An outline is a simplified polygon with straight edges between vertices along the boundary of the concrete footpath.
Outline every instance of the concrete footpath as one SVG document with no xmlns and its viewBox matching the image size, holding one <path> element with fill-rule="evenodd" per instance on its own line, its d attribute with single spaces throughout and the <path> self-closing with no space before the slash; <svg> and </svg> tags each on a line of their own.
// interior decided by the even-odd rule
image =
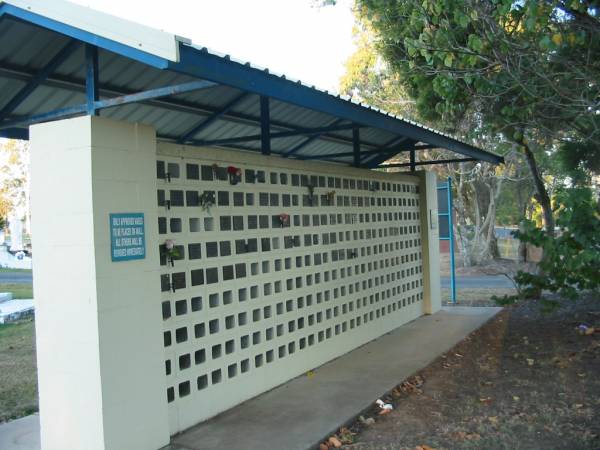
<svg viewBox="0 0 600 450">
<path fill-rule="evenodd" d="M 172 438 L 172 445 L 162 450 L 204 450 L 225 448 L 229 450 L 305 450 L 318 445 L 319 441 L 372 405 L 373 401 L 411 375 L 424 367 L 493 317 L 502 308 L 468 307 L 447 307 L 432 316 L 424 316 L 389 333 L 339 358 L 316 369 L 312 377 L 302 376 L 240 405 L 210 420 Z M 35 415 L 0 425 L 0 450 L 39 450 L 39 416 Z"/>
<path fill-rule="evenodd" d="M 247 450 L 277 449 L 282 450 L 305 450 L 318 445 L 319 441 L 369 407 L 379 397 L 411 375 L 424 367 L 493 317 L 502 308 L 468 307 L 445 307 L 442 311 L 430 316 L 424 316 L 315 370 L 314 377 L 302 376 L 251 400 L 206 422 L 192 428 L 173 438 L 170 450 L 206 450 L 210 449 Z"/>
<path fill-rule="evenodd" d="M 39 422 L 39 416 L 35 414 L 0 425 L 0 449 L 5 450 L 40 450 Z"/>
</svg>

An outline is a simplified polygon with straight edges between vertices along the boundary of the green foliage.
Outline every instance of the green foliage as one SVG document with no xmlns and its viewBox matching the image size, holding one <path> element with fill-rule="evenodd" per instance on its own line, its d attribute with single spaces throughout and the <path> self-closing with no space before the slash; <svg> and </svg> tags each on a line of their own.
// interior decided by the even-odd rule
<svg viewBox="0 0 600 450">
<path fill-rule="evenodd" d="M 518 224 L 522 220 L 523 212 L 519 208 L 519 203 L 517 197 L 519 189 L 524 189 L 520 183 L 506 183 L 503 188 L 499 196 L 496 214 L 496 224 L 507 226 Z"/>
<path fill-rule="evenodd" d="M 476 115 L 491 133 L 501 132 L 510 141 L 522 145 L 524 140 L 539 139 L 539 135 L 561 140 L 574 139 L 597 144 L 587 152 L 576 155 L 584 160 L 595 154 L 600 155 L 600 136 L 596 131 L 600 126 L 597 100 L 600 96 L 600 63 L 600 8 L 597 0 L 524 0 L 517 2 L 513 0 L 425 0 L 416 2 L 389 0 L 357 0 L 358 12 L 362 20 L 375 30 L 378 49 L 405 86 L 407 93 L 413 98 L 420 117 L 426 121 L 451 129 L 468 114 Z"/>
<path fill-rule="evenodd" d="M 543 258 L 539 264 L 540 274 L 520 272 L 516 278 L 523 296 L 538 296 L 544 289 L 573 299 L 580 290 L 598 290 L 600 286 L 600 217 L 597 200 L 593 198 L 591 190 L 586 188 L 563 188 L 556 195 L 556 224 L 560 231 L 557 237 L 549 236 L 531 222 L 525 221 L 522 231 L 514 234 L 519 240 L 543 248 Z"/>
<path fill-rule="evenodd" d="M 341 93 L 398 115 L 409 118 L 414 118 L 414 101 L 410 100 L 404 88 L 395 74 L 391 73 L 375 50 L 372 31 L 369 27 L 357 26 L 354 30 L 354 39 L 357 49 L 345 63 L 346 71 L 340 80 L 340 89 Z"/>
<path fill-rule="evenodd" d="M 556 155 L 557 159 L 558 169 L 571 177 L 574 183 L 580 185 L 584 185 L 589 183 L 589 172 L 600 173 L 600 153 L 597 149 L 595 143 L 589 142 L 565 142 L 559 148 Z"/>
</svg>

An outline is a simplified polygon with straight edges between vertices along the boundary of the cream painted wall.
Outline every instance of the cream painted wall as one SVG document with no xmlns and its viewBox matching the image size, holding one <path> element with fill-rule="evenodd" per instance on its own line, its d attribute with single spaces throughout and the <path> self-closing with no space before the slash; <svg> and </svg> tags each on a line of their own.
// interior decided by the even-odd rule
<svg viewBox="0 0 600 450">
<path fill-rule="evenodd" d="M 439 246 L 438 208 L 437 201 L 437 177 L 435 172 L 423 171 L 418 173 L 421 180 L 421 188 L 420 192 L 421 198 L 421 219 L 423 262 L 424 274 L 423 272 L 424 292 L 424 312 L 427 314 L 433 314 L 441 309 L 440 261 Z"/>
<path fill-rule="evenodd" d="M 437 215 L 435 174 L 392 174 L 236 152 L 161 144 L 157 146 L 152 128 L 95 117 L 84 117 L 34 126 L 31 130 L 32 158 L 32 221 L 36 259 L 34 268 L 42 449 L 153 450 L 168 444 L 169 436 L 346 352 L 425 313 L 433 313 L 440 308 L 437 227 L 428 220 Z M 350 264 L 356 269 L 345 278 L 339 273 L 319 289 L 331 289 L 331 301 L 320 302 L 313 286 L 306 284 L 281 298 L 263 295 L 264 284 L 335 270 L 336 264 L 258 275 L 250 281 L 261 288 L 261 296 L 250 302 L 230 304 L 224 309 L 205 307 L 211 293 L 248 287 L 249 279 L 224 281 L 215 286 L 189 286 L 174 293 L 160 291 L 160 276 L 199 268 L 241 261 L 251 264 L 271 258 L 306 256 L 302 247 L 214 260 L 176 261 L 174 267 L 159 265 L 158 245 L 166 238 L 175 238 L 179 244 L 248 237 L 257 231 L 189 233 L 188 218 L 207 216 L 199 207 L 169 208 L 157 205 L 157 190 L 197 190 L 210 189 L 284 193 L 290 188 L 277 185 L 212 185 L 184 178 L 187 163 L 229 165 L 277 172 L 365 179 L 404 184 L 412 189 L 404 194 L 376 193 L 367 195 L 405 198 L 417 201 L 407 210 L 419 215 L 407 221 L 416 228 L 401 238 L 410 244 L 383 257 L 397 258 L 419 253 L 418 238 L 422 240 L 423 272 L 413 272 L 404 279 L 387 277 L 405 268 L 421 268 L 421 260 L 411 259 L 358 277 L 356 264 L 378 261 L 381 250 Z M 261 321 L 211 335 L 209 339 L 192 339 L 196 324 L 236 312 L 252 314 L 256 306 L 276 308 L 276 302 L 311 296 L 315 315 L 321 312 L 324 320 L 269 341 L 264 339 L 257 345 L 179 371 L 179 357 L 234 339 L 273 327 L 313 314 L 308 307 Z M 110 261 L 109 213 L 140 212 L 145 213 L 146 259 L 126 262 Z M 162 320 L 160 302 L 188 301 L 201 294 L 205 309 Z M 185 231 L 177 235 L 158 235 L 158 217 L 183 219 Z M 181 166 L 181 179 L 156 180 L 156 159 Z M 295 344 L 295 356 L 275 357 L 272 362 L 255 368 L 255 357 Z M 223 381 L 201 390 L 196 387 L 199 376 L 223 369 Z M 174 333 L 185 326 L 191 339 L 165 347 L 162 332 Z M 221 214 L 261 214 L 260 206 L 245 209 L 212 208 L 215 219 Z M 302 207 L 265 209 L 264 214 L 315 212 Z M 361 284 L 361 304 L 352 297 L 351 283 Z M 266 230 L 268 238 L 290 234 L 287 228 Z M 192 392 L 185 395 L 176 392 L 183 382 L 191 384 Z M 372 243 L 384 244 L 397 240 L 379 235 Z M 302 351 L 301 342 L 312 334 L 315 342 Z M 235 378 L 226 376 L 231 363 L 239 369 Z M 329 319 L 325 310 L 334 306 L 340 312 Z M 175 391 L 176 398 L 167 404 L 167 388 Z M 374 208 L 370 213 L 388 213 L 385 205 Z M 292 233 L 311 232 L 309 228 L 294 226 Z M 252 365 L 244 375 L 241 369 L 244 358 Z M 365 227 L 388 229 L 392 222 Z M 351 207 L 335 209 L 335 213 L 352 213 Z M 165 375 L 165 361 L 170 361 L 172 373 Z M 331 229 L 352 231 L 353 224 Z M 357 195 L 340 188 L 336 195 Z M 414 300 L 401 304 L 406 294 Z M 329 189 L 319 188 L 317 194 L 323 195 Z M 299 195 L 307 188 L 294 188 Z M 331 247 L 313 250 L 328 252 Z M 420 194 L 414 190 L 420 181 Z M 340 298 L 332 293 L 339 288 Z"/>
<path fill-rule="evenodd" d="M 157 246 L 149 244 L 157 241 L 157 218 L 155 205 L 155 135 L 151 128 L 88 116 L 38 125 L 31 127 L 32 224 L 36 254 L 34 269 L 34 287 L 36 294 L 36 329 L 42 450 L 84 449 L 139 450 L 156 449 L 168 443 L 169 438 L 162 350 Z M 140 212 L 145 213 L 146 257 L 143 261 L 111 262 L 109 231 L 109 213 Z"/>
<path fill-rule="evenodd" d="M 170 432 L 174 434 L 289 380 L 421 316 L 424 312 L 422 278 L 420 257 L 423 234 L 420 216 L 421 193 L 415 192 L 421 178 L 407 173 L 385 173 L 326 163 L 292 160 L 246 152 L 158 143 L 157 159 L 168 165 L 167 170 L 178 176 L 158 180 L 157 186 L 169 200 L 170 194 L 209 190 L 250 194 L 256 199 L 252 205 L 215 205 L 208 212 L 195 205 L 158 205 L 158 214 L 165 222 L 165 232 L 160 240 L 173 239 L 187 257 L 160 267 L 165 276 L 177 273 L 186 277 L 185 288 L 162 292 L 162 300 L 170 305 L 171 315 L 164 320 L 164 329 L 171 337 L 171 343 L 165 347 L 165 358 L 171 368 L 166 383 L 173 394 L 169 404 Z M 329 207 L 303 206 L 302 198 L 308 188 L 292 185 L 291 175 L 334 177 L 401 185 L 412 190 L 406 192 L 380 188 L 377 192 L 344 187 L 315 187 L 315 195 L 320 196 L 331 190 L 336 190 L 336 198 L 359 196 L 374 201 L 395 198 L 420 202 L 416 204 L 379 204 L 366 208 L 352 204 Z M 210 167 L 214 164 L 224 168 L 232 165 L 243 170 L 265 170 L 265 183 L 249 183 L 245 180 L 234 186 L 226 180 L 207 181 L 186 177 L 188 165 Z M 195 286 L 190 285 L 191 270 L 216 268 L 238 263 L 246 264 L 248 276 Z M 302 223 L 284 228 L 275 226 L 259 229 L 247 227 L 247 215 L 260 214 L 270 216 L 281 213 L 303 216 Z M 346 219 L 323 226 L 304 226 L 304 217 L 332 213 L 342 216 L 368 214 L 370 220 L 350 223 Z M 237 239 L 268 238 L 273 242 L 271 250 L 238 254 L 233 244 Z M 204 244 L 211 242 L 231 241 L 233 250 L 227 257 L 207 257 Z M 284 247 L 284 237 L 292 235 L 304 237 L 309 233 L 318 235 L 319 245 Z M 243 216 L 245 227 L 239 230 L 219 231 L 219 220 L 224 216 Z M 331 251 L 350 248 L 358 249 L 357 259 L 334 261 Z M 298 267 L 296 258 L 312 257 L 317 252 L 329 255 L 329 260 L 321 265 L 303 263 Z M 219 322 L 219 331 L 194 337 L 196 326 L 209 324 L 213 319 Z M 281 199 L 278 206 L 259 205 L 260 194 L 277 194 Z M 333 243 L 322 242 L 323 232 L 348 233 L 352 235 Z M 211 352 L 215 345 L 224 348 L 227 341 L 236 347 L 234 352 L 212 357 Z M 191 220 L 201 222 L 208 219 L 215 221 L 211 232 L 203 225 L 193 232 L 188 225 Z M 298 206 L 283 206 L 282 194 L 300 195 Z M 188 259 L 188 245 L 202 245 L 202 258 Z M 283 172 L 289 177 L 286 185 L 270 182 L 272 173 L 278 178 Z M 372 216 L 393 213 L 402 215 L 395 220 L 382 221 Z M 193 297 L 202 297 L 202 309 L 195 311 L 189 305 Z M 358 239 L 352 233 L 376 229 L 378 234 Z M 290 269 L 278 271 L 273 267 L 291 258 Z M 379 233 L 398 226 L 406 228 L 398 235 Z M 294 304 L 292 309 L 279 312 L 278 304 L 290 301 Z M 186 330 L 187 339 L 175 342 L 176 330 Z M 238 301 L 238 289 L 248 290 L 247 301 Z M 192 359 L 191 366 L 179 367 L 181 357 Z M 186 304 L 187 312 L 175 313 L 176 304 Z M 212 294 L 221 299 L 212 308 L 208 303 Z M 205 360 L 195 362 L 195 353 L 205 351 Z M 239 314 L 248 314 L 248 323 L 240 325 Z M 171 221 L 180 221 L 180 229 L 171 231 Z M 231 317 L 233 326 L 227 328 L 224 318 Z M 215 372 L 222 374 L 217 382 L 211 379 Z M 226 292 L 230 292 L 233 300 L 223 301 Z M 267 335 L 283 326 L 282 334 Z M 272 308 L 270 317 L 265 317 L 264 308 Z M 250 298 L 251 287 L 256 288 L 257 296 Z M 245 347 L 241 345 L 245 337 L 252 341 Z M 402 247 L 386 248 L 395 243 L 404 243 Z M 305 300 L 304 306 L 297 307 L 298 298 Z M 197 382 L 203 379 L 208 382 L 200 388 Z M 182 393 L 178 392 L 181 386 L 191 386 Z M 265 294 L 265 286 L 270 286 L 272 292 Z M 263 358 L 260 367 L 256 362 L 256 357 Z M 294 354 L 290 354 L 289 345 L 295 346 Z M 295 283 L 298 278 L 303 282 L 301 288 Z M 233 376 L 228 375 L 229 368 L 234 368 Z M 368 271 L 358 271 L 366 264 Z M 315 341 L 302 347 L 312 337 Z M 258 320 L 253 319 L 254 312 L 258 312 Z M 283 345 L 284 354 L 277 353 Z M 380 265 L 386 259 L 390 265 Z M 305 326 L 297 326 L 302 319 Z"/>
</svg>

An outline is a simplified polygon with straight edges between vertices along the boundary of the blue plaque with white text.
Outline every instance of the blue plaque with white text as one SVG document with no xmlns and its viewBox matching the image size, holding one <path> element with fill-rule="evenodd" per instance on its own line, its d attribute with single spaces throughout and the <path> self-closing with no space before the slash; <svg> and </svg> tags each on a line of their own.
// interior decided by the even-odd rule
<svg viewBox="0 0 600 450">
<path fill-rule="evenodd" d="M 110 215 L 111 251 L 111 258 L 113 262 L 136 260 L 145 258 L 145 236 L 144 213 L 114 213 Z"/>
</svg>

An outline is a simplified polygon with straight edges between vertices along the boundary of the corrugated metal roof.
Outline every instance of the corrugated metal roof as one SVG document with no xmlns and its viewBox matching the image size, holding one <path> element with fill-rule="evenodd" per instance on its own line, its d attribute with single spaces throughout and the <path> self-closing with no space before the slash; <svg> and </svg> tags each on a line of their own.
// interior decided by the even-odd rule
<svg viewBox="0 0 600 450">
<path fill-rule="evenodd" d="M 271 151 L 291 157 L 332 159 L 344 163 L 353 163 L 353 133 L 349 126 L 353 124 L 360 127 L 360 147 L 363 161 L 371 161 L 371 166 L 390 157 L 388 145 L 405 135 L 403 146 L 397 150 L 408 150 L 418 142 L 439 146 L 468 156 L 500 163 L 502 158 L 471 146 L 444 134 L 355 102 L 271 73 L 265 70 L 183 42 L 179 42 L 180 60 L 165 61 L 166 67 L 160 69 L 155 58 L 150 61 L 136 49 L 116 48 L 93 36 L 81 35 L 74 36 L 68 27 L 50 30 L 30 17 L 13 9 L 7 10 L 0 4 L 0 134 L 22 136 L 28 124 L 25 118 L 86 102 L 85 90 L 86 82 L 85 44 L 93 39 L 98 45 L 98 81 L 101 100 L 162 87 L 177 85 L 202 78 L 217 83 L 210 88 L 113 107 L 101 111 L 102 115 L 119 120 L 144 123 L 155 128 L 160 139 L 200 144 L 261 151 L 261 138 L 227 144 L 214 142 L 225 139 L 261 136 L 260 96 L 269 97 L 271 134 L 286 132 L 286 136 L 271 138 Z M 35 79 L 61 51 L 74 41 L 80 44 L 17 106 L 2 117 L 2 112 L 17 93 Z M 389 152 L 374 158 L 373 152 L 384 150 Z M 208 119 L 209 124 L 194 132 L 195 128 Z M 326 127 L 331 129 L 318 133 L 313 131 Z M 232 102 L 246 93 L 236 104 Z"/>
</svg>

